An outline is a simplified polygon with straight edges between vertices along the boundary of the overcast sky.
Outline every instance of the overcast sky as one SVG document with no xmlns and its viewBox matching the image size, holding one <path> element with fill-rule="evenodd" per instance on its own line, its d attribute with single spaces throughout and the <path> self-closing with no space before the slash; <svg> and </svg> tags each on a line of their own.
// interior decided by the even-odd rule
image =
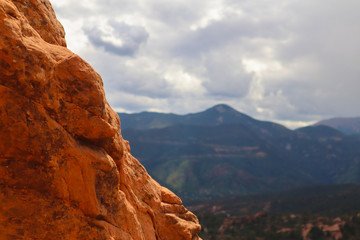
<svg viewBox="0 0 360 240">
<path fill-rule="evenodd" d="M 58 18 L 65 28 L 68 47 L 92 65 L 102 76 L 108 101 L 115 110 L 130 112 L 151 111 L 185 113 L 202 111 L 218 103 L 226 103 L 238 110 L 259 119 L 279 122 L 291 128 L 297 127 L 323 119 L 337 116 L 352 117 L 360 115 L 360 1 L 354 0 L 174 0 L 52 0 Z"/>
</svg>

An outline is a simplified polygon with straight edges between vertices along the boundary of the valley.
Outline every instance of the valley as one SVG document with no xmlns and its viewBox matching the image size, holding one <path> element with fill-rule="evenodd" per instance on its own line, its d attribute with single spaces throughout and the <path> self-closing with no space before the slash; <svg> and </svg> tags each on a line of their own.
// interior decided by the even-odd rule
<svg viewBox="0 0 360 240">
<path fill-rule="evenodd" d="M 122 122 L 122 132 L 125 138 L 130 141 L 132 147 L 131 152 L 140 160 L 152 177 L 178 194 L 186 201 L 200 199 L 211 199 L 223 197 L 285 190 L 303 186 L 307 186 L 323 184 L 338 184 L 360 182 L 360 137 L 356 135 L 348 135 L 328 126 L 313 126 L 292 130 L 276 123 L 257 120 L 239 112 L 228 106 L 221 104 L 199 113 L 184 115 L 153 113 L 145 113 L 120 115 Z"/>
</svg>

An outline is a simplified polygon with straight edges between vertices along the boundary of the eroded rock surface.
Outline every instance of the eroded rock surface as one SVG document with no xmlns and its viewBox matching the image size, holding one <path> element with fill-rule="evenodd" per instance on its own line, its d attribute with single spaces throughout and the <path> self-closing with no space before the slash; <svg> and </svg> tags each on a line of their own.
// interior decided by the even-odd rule
<svg viewBox="0 0 360 240">
<path fill-rule="evenodd" d="M 162 187 L 149 176 L 141 164 L 131 156 L 129 144 L 121 137 L 119 118 L 106 101 L 101 78 L 85 61 L 67 49 L 62 26 L 56 19 L 55 14 L 48 0 L 0 0 L 0 239 L 111 239 L 115 240 L 140 239 L 160 239 L 175 240 L 198 239 L 197 234 L 200 229 L 197 218 L 184 208 L 180 199 L 167 189 Z"/>
</svg>

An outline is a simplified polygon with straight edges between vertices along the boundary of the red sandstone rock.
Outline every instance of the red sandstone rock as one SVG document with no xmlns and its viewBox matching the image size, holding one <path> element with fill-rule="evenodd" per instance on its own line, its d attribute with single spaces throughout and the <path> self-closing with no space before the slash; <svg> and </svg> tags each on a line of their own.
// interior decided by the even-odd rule
<svg viewBox="0 0 360 240">
<path fill-rule="evenodd" d="M 119 118 L 106 101 L 101 78 L 85 61 L 67 49 L 62 26 L 56 19 L 55 14 L 48 0 L 0 0 L 0 239 L 87 239 L 101 240 L 154 239 L 173 240 L 198 239 L 197 234 L 200 229 L 196 216 L 185 209 L 180 199 L 167 189 L 162 187 L 149 176 L 141 164 L 131 155 L 128 143 L 122 139 Z"/>
</svg>

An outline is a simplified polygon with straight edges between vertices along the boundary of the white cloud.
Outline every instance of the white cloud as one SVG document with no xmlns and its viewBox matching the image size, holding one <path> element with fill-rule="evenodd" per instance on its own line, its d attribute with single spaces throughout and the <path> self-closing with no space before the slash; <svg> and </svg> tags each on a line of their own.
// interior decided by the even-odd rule
<svg viewBox="0 0 360 240">
<path fill-rule="evenodd" d="M 219 21 L 225 17 L 224 14 L 224 7 L 222 2 L 221 0 L 219 1 L 212 1 L 211 0 L 210 5 L 206 10 L 205 8 L 206 11 L 204 15 L 199 21 L 195 23 L 190 26 L 190 30 L 195 31 L 199 30 L 197 29 L 205 28 L 211 24 L 212 22 Z"/>
<path fill-rule="evenodd" d="M 359 116 L 360 111 L 357 105 L 359 101 L 360 78 L 360 33 L 358 29 L 360 22 L 360 2 L 351 0 L 325 0 L 313 1 L 291 0 L 261 0 L 257 1 L 215 0 L 200 1 L 180 0 L 169 1 L 161 0 L 94 0 L 78 1 L 60 0 L 53 2 L 57 15 L 65 27 L 69 48 L 90 62 L 103 77 L 108 100 L 112 107 L 128 111 L 153 110 L 183 113 L 199 111 L 216 103 L 224 102 L 255 117 L 296 125 L 333 116 Z"/>
</svg>

